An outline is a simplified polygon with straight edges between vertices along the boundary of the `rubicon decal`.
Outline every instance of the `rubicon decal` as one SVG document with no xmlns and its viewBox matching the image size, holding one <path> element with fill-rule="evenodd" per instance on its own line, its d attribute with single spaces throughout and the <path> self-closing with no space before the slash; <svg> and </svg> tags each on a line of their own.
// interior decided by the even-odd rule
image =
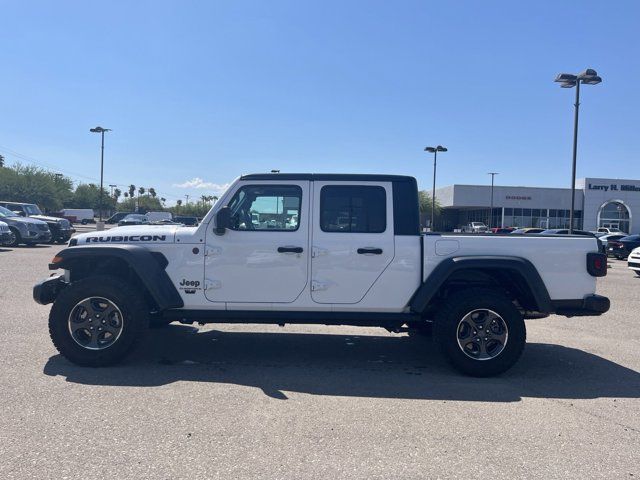
<svg viewBox="0 0 640 480">
<path fill-rule="evenodd" d="M 85 243 L 93 243 L 124 242 L 161 242 L 166 241 L 166 235 L 133 235 L 129 236 L 111 236 L 89 237 L 86 238 Z"/>
</svg>

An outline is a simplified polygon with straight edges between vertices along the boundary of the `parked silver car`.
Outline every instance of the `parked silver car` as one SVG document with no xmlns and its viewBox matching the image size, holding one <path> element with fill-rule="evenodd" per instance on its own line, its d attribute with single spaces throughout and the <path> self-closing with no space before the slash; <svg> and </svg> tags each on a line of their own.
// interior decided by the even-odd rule
<svg viewBox="0 0 640 480">
<path fill-rule="evenodd" d="M 5 244 L 11 240 L 11 232 L 8 225 L 4 222 L 0 221 L 0 245 L 4 245 Z"/>
<path fill-rule="evenodd" d="M 40 243 L 49 243 L 52 236 L 48 226 L 46 222 L 28 217 L 22 217 L 14 212 L 3 207 L 0 207 L 0 220 L 8 225 L 10 230 L 10 238 L 6 245 L 14 247 L 20 244 L 33 245 Z"/>
</svg>

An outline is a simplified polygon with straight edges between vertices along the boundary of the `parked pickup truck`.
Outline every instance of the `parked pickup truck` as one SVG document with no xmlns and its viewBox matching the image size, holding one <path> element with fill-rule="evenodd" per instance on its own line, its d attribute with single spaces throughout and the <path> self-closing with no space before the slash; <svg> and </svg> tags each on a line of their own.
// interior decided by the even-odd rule
<svg viewBox="0 0 640 480">
<path fill-rule="evenodd" d="M 78 365 L 97 366 L 115 364 L 134 348 L 149 323 L 158 325 L 176 321 L 184 323 L 297 323 L 382 327 L 393 332 L 424 332 L 433 327 L 433 335 L 454 367 L 471 376 L 497 375 L 512 366 L 522 354 L 526 338 L 524 319 L 556 314 L 565 316 L 600 315 L 609 309 L 609 299 L 595 294 L 597 278 L 607 274 L 606 256 L 598 252 L 596 238 L 577 236 L 420 235 L 418 192 L 415 179 L 407 176 L 272 173 L 245 175 L 235 181 L 197 227 L 141 225 L 75 235 L 67 248 L 56 254 L 48 268 L 63 272 L 36 284 L 32 293 L 39 304 L 53 303 L 49 318 L 50 337 L 61 354 Z"/>
</svg>

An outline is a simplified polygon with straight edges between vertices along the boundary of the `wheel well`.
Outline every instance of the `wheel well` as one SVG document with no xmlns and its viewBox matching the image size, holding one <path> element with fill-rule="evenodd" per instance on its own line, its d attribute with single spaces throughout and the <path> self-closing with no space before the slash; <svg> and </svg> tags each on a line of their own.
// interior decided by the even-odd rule
<svg viewBox="0 0 640 480">
<path fill-rule="evenodd" d="M 427 312 L 431 312 L 438 308 L 439 304 L 448 297 L 462 290 L 479 287 L 488 288 L 499 291 L 514 302 L 521 309 L 525 311 L 538 311 L 539 307 L 529 284 L 523 275 L 516 270 L 500 268 L 489 268 L 474 268 L 458 270 L 449 275 L 432 298 L 427 307 Z"/>
<path fill-rule="evenodd" d="M 107 275 L 115 277 L 122 280 L 130 285 L 143 295 L 146 303 L 151 311 L 158 309 L 157 304 L 153 298 L 137 273 L 126 261 L 119 257 L 106 255 L 89 258 L 75 259 L 70 261 L 64 268 L 70 270 L 70 280 L 71 282 L 99 275 Z"/>
</svg>

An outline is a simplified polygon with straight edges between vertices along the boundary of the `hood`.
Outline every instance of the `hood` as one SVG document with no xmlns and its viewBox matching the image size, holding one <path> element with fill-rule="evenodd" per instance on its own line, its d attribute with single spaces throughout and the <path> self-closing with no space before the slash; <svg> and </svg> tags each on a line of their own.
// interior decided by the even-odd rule
<svg viewBox="0 0 640 480">
<path fill-rule="evenodd" d="M 47 216 L 45 215 L 32 215 L 28 218 L 33 218 L 47 222 L 56 222 L 60 223 L 62 219 L 58 217 Z"/>
<path fill-rule="evenodd" d="M 72 239 L 76 239 L 78 246 L 90 244 L 142 244 L 140 243 L 153 244 L 174 243 L 176 231 L 179 227 L 172 225 L 163 226 L 143 225 L 131 226 L 118 227 L 102 231 L 96 231 L 75 235 Z"/>
<path fill-rule="evenodd" d="M 7 217 L 9 218 L 4 217 L 3 220 L 4 221 L 8 223 L 14 222 L 27 224 L 32 225 L 41 224 L 45 224 L 46 226 L 46 222 L 34 218 L 28 217 L 14 216 L 16 217 Z"/>
</svg>

